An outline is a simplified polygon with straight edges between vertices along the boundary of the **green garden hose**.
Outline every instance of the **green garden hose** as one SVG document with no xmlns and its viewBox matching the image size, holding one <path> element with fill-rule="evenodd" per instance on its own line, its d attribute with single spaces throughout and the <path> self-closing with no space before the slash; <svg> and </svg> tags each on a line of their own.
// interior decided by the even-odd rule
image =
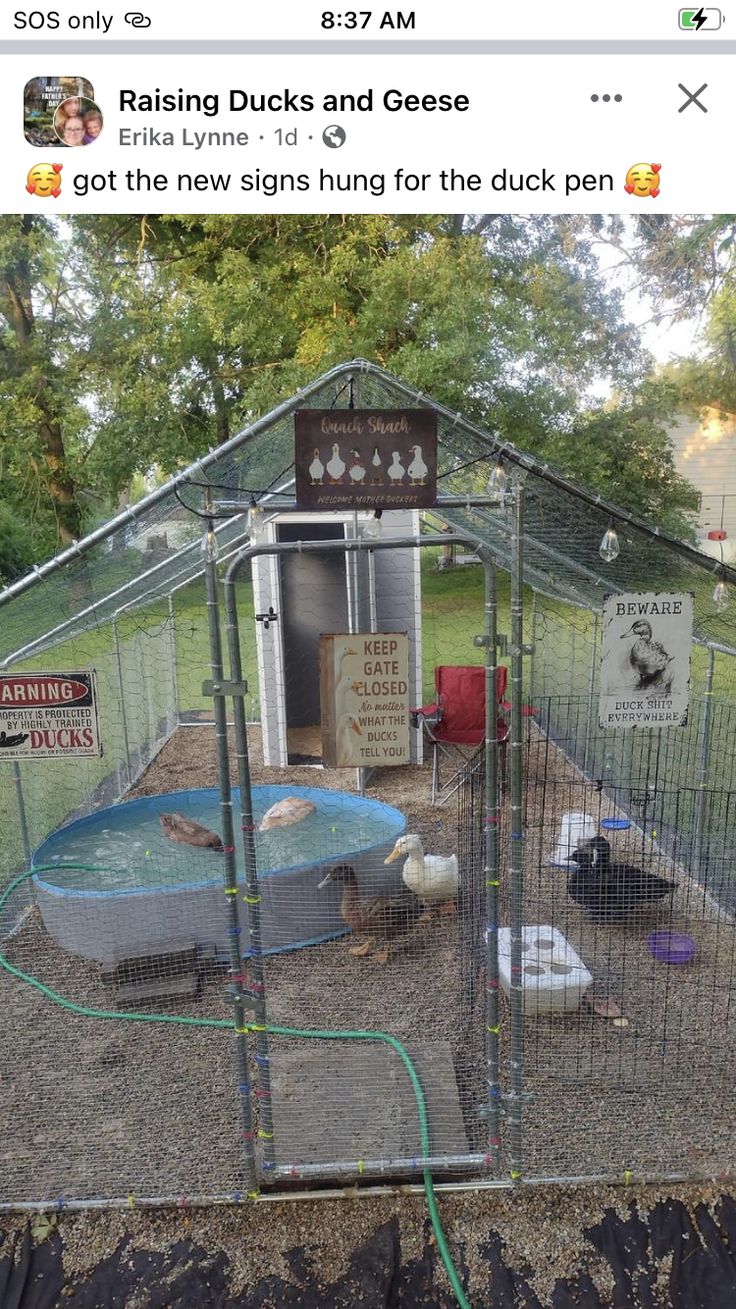
<svg viewBox="0 0 736 1309">
<path fill-rule="evenodd" d="M 267 1030 L 270 1035 L 325 1040 L 347 1040 L 380 1041 L 390 1046 L 403 1062 L 412 1085 L 418 1112 L 422 1153 L 427 1157 L 430 1152 L 430 1137 L 426 1101 L 417 1071 L 406 1049 L 396 1037 L 379 1031 L 312 1030 L 268 1025 Z M 0 967 L 14 977 L 37 989 L 48 999 L 67 1010 L 85 1017 L 140 1022 L 163 1023 L 202 1028 L 234 1029 L 234 1020 L 201 1019 L 179 1016 L 103 1010 L 80 1005 L 68 1000 L 34 977 L 13 965 L 0 950 Z M 427 1206 L 438 1249 L 460 1309 L 471 1309 L 449 1249 L 439 1214 L 430 1170 L 425 1168 L 422 1175 Z M 76 864 L 41 865 L 15 877 L 0 895 L 0 915 L 16 889 L 36 873 L 48 871 L 59 872 L 60 867 L 92 872 L 108 871 L 95 866 Z"/>
</svg>

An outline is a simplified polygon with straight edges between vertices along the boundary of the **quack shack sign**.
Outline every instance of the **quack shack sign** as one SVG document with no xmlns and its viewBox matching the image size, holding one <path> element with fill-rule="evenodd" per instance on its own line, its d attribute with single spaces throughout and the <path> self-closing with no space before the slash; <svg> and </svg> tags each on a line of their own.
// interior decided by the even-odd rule
<svg viewBox="0 0 736 1309">
<path fill-rule="evenodd" d="M 295 474 L 297 507 L 311 510 L 343 508 L 420 508 L 432 506 L 436 499 L 437 414 L 429 409 L 399 410 L 332 409 L 328 410 L 303 410 L 295 412 Z"/>
<path fill-rule="evenodd" d="M 605 596 L 603 616 L 603 644 L 600 681 L 599 723 L 602 728 L 661 727 L 686 726 L 688 713 L 693 615 L 693 593 L 674 593 L 613 594 Z"/>
</svg>

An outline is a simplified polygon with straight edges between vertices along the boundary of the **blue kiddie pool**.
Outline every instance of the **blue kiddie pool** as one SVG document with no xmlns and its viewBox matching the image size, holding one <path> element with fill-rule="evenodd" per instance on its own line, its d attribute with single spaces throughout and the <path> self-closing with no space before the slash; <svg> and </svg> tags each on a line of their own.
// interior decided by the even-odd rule
<svg viewBox="0 0 736 1309">
<path fill-rule="evenodd" d="M 228 909 L 224 892 L 224 853 L 171 841 L 163 832 L 159 816 L 176 810 L 222 836 L 219 791 L 199 789 L 136 799 L 104 809 L 61 828 L 36 849 L 32 862 L 37 902 L 46 928 L 61 946 L 77 955 L 104 963 L 174 940 L 192 940 L 202 947 L 214 946 L 220 958 L 229 959 L 230 946 Z M 254 786 L 252 792 L 256 828 L 269 807 L 290 796 L 311 800 L 316 810 L 294 825 L 256 832 L 256 855 L 259 879 L 262 947 L 268 954 L 293 949 L 338 937 L 347 930 L 339 912 L 341 893 L 337 883 L 318 891 L 326 866 L 342 861 L 354 867 L 362 891 L 377 893 L 397 887 L 401 865 L 384 866 L 383 861 L 407 826 L 403 813 L 369 798 L 322 788 Z M 242 835 L 239 822 L 239 790 L 232 791 L 234 815 L 243 954 L 247 957 L 249 944 Z"/>
</svg>

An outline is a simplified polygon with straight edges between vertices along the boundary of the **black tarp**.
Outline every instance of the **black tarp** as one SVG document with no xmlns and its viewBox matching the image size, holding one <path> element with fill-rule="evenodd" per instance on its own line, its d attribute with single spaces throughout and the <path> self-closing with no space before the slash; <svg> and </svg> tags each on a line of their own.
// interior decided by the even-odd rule
<svg viewBox="0 0 736 1309">
<path fill-rule="evenodd" d="M 188 1240 L 175 1240 L 163 1253 L 134 1247 L 131 1237 L 122 1240 L 113 1254 L 83 1276 L 65 1278 L 62 1260 L 64 1219 L 50 1237 L 34 1245 L 29 1226 L 5 1233 L 0 1246 L 0 1309 L 56 1309 L 73 1304 L 77 1309 L 124 1309 L 133 1302 L 151 1309 L 322 1309 L 453 1309 L 454 1299 L 438 1287 L 436 1247 L 427 1239 L 421 1258 L 402 1258 L 399 1221 L 396 1217 L 378 1227 L 369 1240 L 353 1252 L 346 1270 L 335 1282 L 322 1282 L 318 1256 L 296 1246 L 283 1257 L 291 1275 L 266 1277 L 245 1291 L 233 1294 L 227 1257 L 222 1251 L 205 1249 Z M 492 1229 L 481 1243 L 482 1268 L 475 1267 L 470 1295 L 474 1309 L 731 1309 L 736 1305 L 736 1202 L 726 1195 L 715 1205 L 698 1204 L 691 1211 L 679 1200 L 662 1200 L 644 1214 L 631 1204 L 627 1218 L 608 1208 L 600 1222 L 584 1231 L 594 1273 L 579 1268 L 574 1277 L 557 1281 L 550 1299 L 543 1304 L 533 1289 L 534 1270 L 510 1267 L 502 1239 Z M 601 1256 L 611 1275 L 600 1277 Z M 459 1260 L 460 1275 L 468 1276 Z"/>
</svg>

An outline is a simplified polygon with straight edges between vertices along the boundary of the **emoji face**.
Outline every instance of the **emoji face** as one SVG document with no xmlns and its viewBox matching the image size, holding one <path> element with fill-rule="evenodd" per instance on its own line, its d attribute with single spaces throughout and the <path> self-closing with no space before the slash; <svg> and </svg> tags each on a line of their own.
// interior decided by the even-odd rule
<svg viewBox="0 0 736 1309">
<path fill-rule="evenodd" d="M 660 164 L 637 163 L 628 170 L 626 177 L 625 191 L 638 197 L 643 198 L 648 196 L 655 197 L 659 194 L 659 175 L 661 168 Z"/>
<path fill-rule="evenodd" d="M 59 164 L 40 163 L 32 167 L 28 173 L 26 190 L 31 194 L 41 198 L 58 197 L 61 192 L 61 179 L 60 175 L 63 166 Z"/>
</svg>

